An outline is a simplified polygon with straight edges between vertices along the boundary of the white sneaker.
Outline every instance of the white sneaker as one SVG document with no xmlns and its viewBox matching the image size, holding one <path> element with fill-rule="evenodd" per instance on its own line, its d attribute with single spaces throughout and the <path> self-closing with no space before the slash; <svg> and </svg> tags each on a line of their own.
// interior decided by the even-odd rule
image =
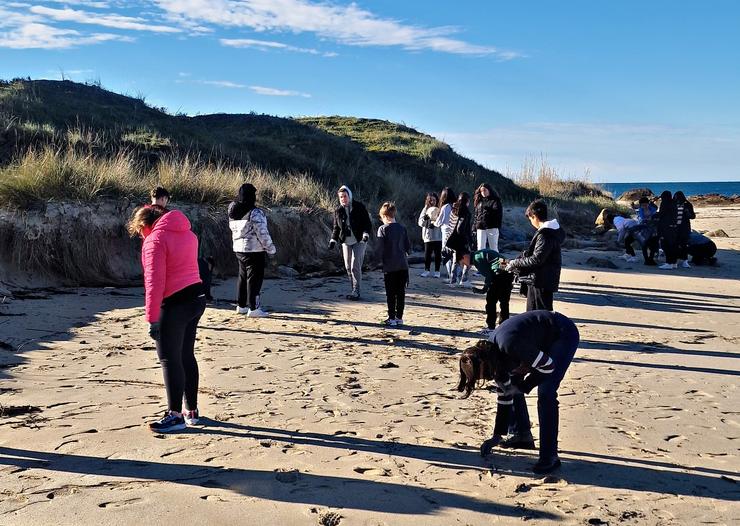
<svg viewBox="0 0 740 526">
<path fill-rule="evenodd" d="M 430 275 L 430 271 L 424 271 L 418 276 L 425 278 L 429 276 Z"/>
<path fill-rule="evenodd" d="M 674 265 L 673 264 L 665 263 L 661 265 L 658 268 L 662 270 L 670 270 L 674 269 Z"/>
<path fill-rule="evenodd" d="M 629 263 L 634 263 L 638 261 L 637 257 L 635 256 L 630 256 L 624 260 Z"/>
<path fill-rule="evenodd" d="M 439 278 L 441 277 L 441 273 L 438 271 L 433 273 L 435 278 Z"/>
<path fill-rule="evenodd" d="M 682 261 L 681 266 L 683 268 L 691 268 L 691 266 L 687 260 L 683 260 L 685 261 Z"/>
<path fill-rule="evenodd" d="M 248 314 L 249 310 L 249 308 L 247 307 L 239 307 L 237 304 L 236 310 L 237 314 Z"/>
<path fill-rule="evenodd" d="M 259 307 L 253 310 L 251 309 L 250 308 L 247 314 L 247 317 L 254 318 L 259 318 L 268 317 L 269 315 L 270 314 L 264 311 Z"/>
<path fill-rule="evenodd" d="M 199 424 L 199 415 L 198 408 L 194 410 L 187 410 L 183 411 L 183 415 L 186 425 L 190 426 Z"/>
<path fill-rule="evenodd" d="M 473 288 L 473 286 L 470 280 L 466 280 L 464 281 L 460 281 L 458 285 L 459 287 L 469 289 Z"/>
</svg>

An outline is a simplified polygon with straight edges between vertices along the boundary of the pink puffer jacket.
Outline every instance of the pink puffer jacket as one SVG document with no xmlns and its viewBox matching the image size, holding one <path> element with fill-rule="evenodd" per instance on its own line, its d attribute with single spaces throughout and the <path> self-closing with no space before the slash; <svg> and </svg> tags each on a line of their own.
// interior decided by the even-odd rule
<svg viewBox="0 0 740 526">
<path fill-rule="evenodd" d="M 185 215 L 176 209 L 168 212 L 155 222 L 151 231 L 144 239 L 141 256 L 144 275 L 144 283 L 146 295 L 145 303 L 146 319 L 151 323 L 159 321 L 161 303 L 163 299 L 193 284 L 200 282 L 198 263 L 198 239 L 190 229 L 191 224 Z"/>
</svg>

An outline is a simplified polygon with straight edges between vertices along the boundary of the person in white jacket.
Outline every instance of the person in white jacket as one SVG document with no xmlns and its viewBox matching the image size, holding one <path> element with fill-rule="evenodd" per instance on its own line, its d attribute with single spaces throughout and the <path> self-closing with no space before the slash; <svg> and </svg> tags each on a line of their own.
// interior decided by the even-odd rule
<svg viewBox="0 0 740 526">
<path fill-rule="evenodd" d="M 422 230 L 422 237 L 425 247 L 425 270 L 419 275 L 422 277 L 427 277 L 431 275 L 431 264 L 433 255 L 435 264 L 434 273 L 434 277 L 439 278 L 440 274 L 442 242 L 442 233 L 440 228 L 434 225 L 440 211 L 438 207 L 439 201 L 436 193 L 431 192 L 426 195 L 425 205 L 420 214 L 418 220 L 418 225 Z"/>
<path fill-rule="evenodd" d="M 232 233 L 233 248 L 239 264 L 239 273 L 237 285 L 238 306 L 236 310 L 238 314 L 245 314 L 249 317 L 255 318 L 269 316 L 260 306 L 260 296 L 267 261 L 266 256 L 275 254 L 276 250 L 267 227 L 267 220 L 263 211 L 256 206 L 256 189 L 253 185 L 246 183 L 240 187 L 237 199 L 228 206 L 229 226 Z"/>
<path fill-rule="evenodd" d="M 456 202 L 457 197 L 453 189 L 449 187 L 445 187 L 440 194 L 440 212 L 433 225 L 441 229 L 442 236 L 443 258 L 449 279 L 453 281 L 453 274 L 455 266 L 452 256 L 451 251 L 445 249 L 445 245 L 453 230 L 453 226 L 450 224 L 450 220 L 452 212 L 452 205 Z"/>
</svg>

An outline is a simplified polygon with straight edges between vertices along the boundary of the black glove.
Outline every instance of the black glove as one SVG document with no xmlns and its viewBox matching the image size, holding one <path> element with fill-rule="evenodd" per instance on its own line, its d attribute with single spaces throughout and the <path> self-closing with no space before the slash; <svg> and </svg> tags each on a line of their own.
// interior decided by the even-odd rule
<svg viewBox="0 0 740 526">
<path fill-rule="evenodd" d="M 498 446 L 502 439 L 502 436 L 498 435 L 494 435 L 492 438 L 485 440 L 482 444 L 480 448 L 480 453 L 482 457 L 484 457 L 491 453 L 494 447 Z"/>
<path fill-rule="evenodd" d="M 328 247 L 331 251 L 336 245 L 336 241 L 333 239 L 331 239 L 329 243 Z"/>
<path fill-rule="evenodd" d="M 160 337 L 160 326 L 159 322 L 153 322 L 155 323 L 150 323 L 149 332 L 150 337 L 154 340 L 158 341 Z"/>
</svg>

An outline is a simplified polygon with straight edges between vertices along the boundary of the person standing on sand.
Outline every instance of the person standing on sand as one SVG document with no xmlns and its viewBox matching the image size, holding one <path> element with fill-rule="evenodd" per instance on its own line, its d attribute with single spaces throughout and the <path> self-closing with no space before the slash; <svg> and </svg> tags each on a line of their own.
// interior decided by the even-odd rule
<svg viewBox="0 0 740 526">
<path fill-rule="evenodd" d="M 502 223 L 503 211 L 500 197 L 496 193 L 488 183 L 482 183 L 474 193 L 474 205 L 475 213 L 474 226 L 476 230 L 477 238 L 477 250 L 485 249 L 487 244 L 491 250 L 498 252 L 498 247 L 499 233 Z"/>
<path fill-rule="evenodd" d="M 678 231 L 676 220 L 677 213 L 675 204 L 670 191 L 663 191 L 660 197 L 660 206 L 656 215 L 658 219 L 658 235 L 660 239 L 660 245 L 664 252 L 666 260 L 664 264 L 657 267 L 662 270 L 669 270 L 677 268 L 677 253 Z"/>
<path fill-rule="evenodd" d="M 687 199 L 682 191 L 677 191 L 673 197 L 676 208 L 677 242 L 677 264 L 684 268 L 691 268 L 688 259 L 688 248 L 691 231 L 691 220 L 696 218 L 693 206 Z"/>
<path fill-rule="evenodd" d="M 339 188 L 337 193 L 339 204 L 334 213 L 334 224 L 331 238 L 329 244 L 329 249 L 333 249 L 337 243 L 341 243 L 345 268 L 351 284 L 351 293 L 345 297 L 356 302 L 361 296 L 362 267 L 367 245 L 371 235 L 372 225 L 368 212 L 364 204 L 353 199 L 352 193 L 348 186 L 344 185 Z"/>
<path fill-rule="evenodd" d="M 553 310 L 553 294 L 558 290 L 562 265 L 561 245 L 566 235 L 556 219 L 548 220 L 548 212 L 546 203 L 541 200 L 535 200 L 528 207 L 525 212 L 532 226 L 537 230 L 528 249 L 519 257 L 506 263 L 506 271 L 524 275 L 533 274 L 533 284 L 528 286 L 526 311 L 539 310 Z"/>
<path fill-rule="evenodd" d="M 511 293 L 513 288 L 513 274 L 505 271 L 502 264 L 504 258 L 496 251 L 489 249 L 476 250 L 472 255 L 472 263 L 484 279 L 484 287 L 480 289 L 474 289 L 474 293 L 486 294 L 485 310 L 486 314 L 486 327 L 481 331 L 482 335 L 487 336 L 499 325 L 508 319 L 510 315 L 509 305 Z M 497 319 L 497 302 L 500 306 L 500 312 Z"/>
<path fill-rule="evenodd" d="M 442 243 L 442 233 L 440 228 L 435 226 L 435 222 L 439 215 L 440 211 L 438 207 L 439 200 L 436 193 L 431 192 L 427 194 L 425 201 L 425 205 L 419 216 L 418 223 L 422 230 L 422 237 L 425 247 L 425 270 L 419 275 L 422 277 L 428 277 L 431 273 L 432 256 L 434 256 L 434 277 L 439 278 L 440 274 Z"/>
<path fill-rule="evenodd" d="M 153 432 L 165 433 L 184 429 L 188 425 L 198 424 L 199 415 L 197 401 L 199 377 L 198 365 L 194 353 L 197 325 L 206 307 L 206 302 L 198 267 L 198 242 L 189 222 L 182 212 L 175 210 L 168 212 L 157 204 L 137 208 L 128 224 L 128 230 L 132 237 L 140 235 L 143 239 L 141 258 L 144 274 L 146 320 L 150 323 L 149 333 L 156 343 L 157 352 L 163 373 L 168 403 L 168 409 L 163 418 L 148 425 Z M 183 396 L 185 400 L 185 407 L 183 412 Z"/>
<path fill-rule="evenodd" d="M 448 281 L 454 280 L 453 275 L 455 265 L 452 257 L 451 250 L 446 248 L 446 244 L 449 237 L 452 232 L 452 227 L 450 223 L 450 219 L 452 211 L 452 207 L 456 201 L 457 197 L 453 189 L 449 187 L 444 187 L 440 194 L 440 211 L 438 216 L 434 223 L 434 226 L 440 228 L 442 235 L 443 258 L 447 272 Z"/>
<path fill-rule="evenodd" d="M 411 249 L 411 245 L 406 228 L 395 221 L 396 211 L 395 203 L 384 202 L 379 211 L 379 216 L 383 223 L 379 228 L 377 233 L 378 243 L 378 249 L 384 275 L 384 281 L 387 299 L 388 317 L 384 323 L 388 326 L 395 327 L 403 325 L 403 316 L 405 304 L 405 292 L 409 282 L 409 270 L 407 256 Z"/>
<path fill-rule="evenodd" d="M 580 338 L 578 329 L 572 320 L 561 314 L 548 311 L 536 310 L 517 315 L 506 321 L 493 331 L 488 338 L 465 350 L 460 359 L 460 379 L 457 389 L 467 397 L 471 394 L 479 380 L 495 380 L 498 394 L 498 406 L 492 438 L 485 440 L 479 449 L 482 456 L 488 455 L 494 447 L 517 449 L 535 449 L 526 402 L 513 415 L 519 434 L 503 438 L 510 429 L 511 408 L 515 395 L 522 396 L 537 387 L 537 407 L 540 433 L 539 458 L 531 470 L 538 474 L 546 474 L 559 468 L 561 464 L 558 454 L 559 408 L 557 391 L 578 347 Z"/>
<path fill-rule="evenodd" d="M 167 206 L 171 199 L 169 192 L 163 187 L 158 186 L 150 191 L 150 195 L 151 201 L 151 205 L 156 205 L 161 207 L 166 210 Z"/>
<path fill-rule="evenodd" d="M 276 250 L 267 227 L 267 220 L 263 211 L 256 206 L 256 188 L 248 182 L 240 187 L 236 201 L 230 203 L 228 208 L 229 226 L 232 232 L 233 249 L 239 264 L 239 274 L 237 284 L 237 314 L 245 314 L 251 318 L 259 318 L 269 316 L 261 307 L 261 292 L 267 260 L 267 255 L 274 255 Z"/>
<path fill-rule="evenodd" d="M 462 271 L 459 283 L 456 283 L 454 269 L 448 285 L 469 288 L 473 288 L 468 276 L 470 268 L 470 256 L 474 240 L 472 236 L 472 216 L 469 208 L 469 194 L 465 192 L 461 192 L 452 208 L 450 219 L 450 224 L 453 229 L 446 242 L 446 247 L 453 251 L 453 260 L 454 264 L 461 264 Z"/>
</svg>

